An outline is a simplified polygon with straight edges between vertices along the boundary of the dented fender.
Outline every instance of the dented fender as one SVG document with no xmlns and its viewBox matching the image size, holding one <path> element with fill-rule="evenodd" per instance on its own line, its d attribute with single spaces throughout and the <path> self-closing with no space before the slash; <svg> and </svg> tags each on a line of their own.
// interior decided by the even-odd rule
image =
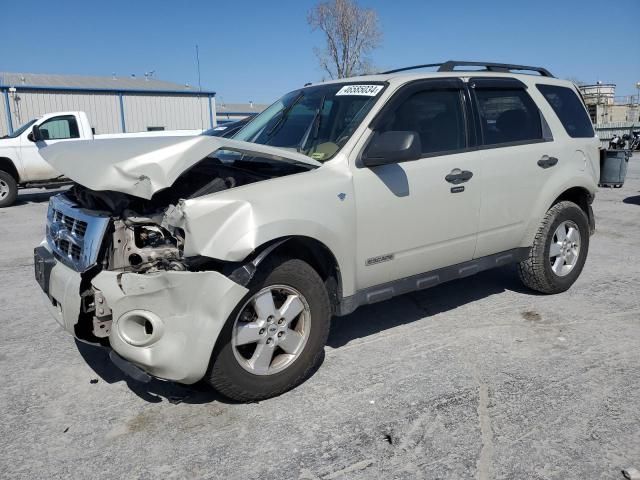
<svg viewBox="0 0 640 480">
<path fill-rule="evenodd" d="M 181 228 L 185 231 L 184 256 L 203 256 L 224 261 L 241 262 L 263 245 L 269 242 L 289 237 L 308 237 L 321 243 L 332 253 L 338 263 L 344 296 L 352 294 L 355 288 L 355 205 L 350 174 L 337 167 L 326 166 L 312 171 L 279 178 L 201 197 L 180 201 L 175 207 L 167 209 L 162 225 L 169 229 Z"/>
</svg>

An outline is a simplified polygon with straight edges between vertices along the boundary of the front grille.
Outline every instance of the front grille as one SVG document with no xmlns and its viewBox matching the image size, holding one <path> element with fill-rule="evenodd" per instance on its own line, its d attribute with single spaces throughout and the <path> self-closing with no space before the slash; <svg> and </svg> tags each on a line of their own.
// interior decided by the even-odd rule
<svg viewBox="0 0 640 480">
<path fill-rule="evenodd" d="M 81 247 L 77 245 L 66 240 L 60 239 L 54 240 L 54 243 L 57 251 L 65 255 L 70 258 L 76 262 L 80 260 L 82 251 Z"/>
<path fill-rule="evenodd" d="M 83 272 L 94 266 L 97 262 L 104 236 L 110 221 L 110 217 L 83 209 L 68 198 L 63 194 L 51 198 L 49 206 L 48 217 L 46 232 L 47 243 L 58 260 L 77 271 Z"/>
<path fill-rule="evenodd" d="M 54 221 L 62 224 L 70 231 L 72 235 L 76 235 L 80 238 L 84 238 L 87 228 L 87 222 L 65 215 L 59 210 L 53 209 L 52 215 Z"/>
</svg>

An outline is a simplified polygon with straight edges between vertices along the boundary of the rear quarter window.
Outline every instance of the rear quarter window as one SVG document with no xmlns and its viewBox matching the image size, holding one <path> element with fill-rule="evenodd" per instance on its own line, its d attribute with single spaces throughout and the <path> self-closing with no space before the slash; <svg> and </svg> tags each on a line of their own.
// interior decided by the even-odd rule
<svg viewBox="0 0 640 480">
<path fill-rule="evenodd" d="M 536 87 L 540 91 L 552 108 L 560 120 L 568 135 L 574 138 L 590 138 L 594 136 L 593 126 L 585 108 L 575 92 L 570 88 L 551 85 L 537 84 Z"/>
</svg>

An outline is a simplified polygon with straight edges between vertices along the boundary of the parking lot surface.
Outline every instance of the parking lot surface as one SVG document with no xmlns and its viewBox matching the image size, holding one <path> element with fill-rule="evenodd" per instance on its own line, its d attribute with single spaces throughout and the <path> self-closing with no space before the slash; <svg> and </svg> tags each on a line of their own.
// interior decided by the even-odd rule
<svg viewBox="0 0 640 480">
<path fill-rule="evenodd" d="M 631 159 L 626 185 L 621 189 L 601 189 L 594 205 L 598 225 L 583 274 L 569 292 L 553 296 L 540 296 L 523 288 L 511 266 L 362 308 L 350 316 L 334 319 L 323 365 L 306 383 L 283 396 L 255 404 L 232 404 L 202 385 L 187 387 L 155 380 L 145 385 L 128 379 L 110 363 L 104 350 L 74 342 L 50 317 L 32 272 L 32 248 L 41 241 L 49 192 L 37 190 L 22 192 L 16 206 L 0 210 L 0 369 L 4 381 L 0 394 L 0 478 L 85 478 L 356 479 L 388 478 L 469 479 L 622 479 L 621 468 L 640 467 L 640 164 L 640 155 Z"/>
</svg>

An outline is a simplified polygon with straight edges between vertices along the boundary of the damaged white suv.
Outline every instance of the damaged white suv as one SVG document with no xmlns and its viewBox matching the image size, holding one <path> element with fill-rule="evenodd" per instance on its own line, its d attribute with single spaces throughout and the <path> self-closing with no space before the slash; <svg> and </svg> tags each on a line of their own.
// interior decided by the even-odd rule
<svg viewBox="0 0 640 480">
<path fill-rule="evenodd" d="M 154 377 L 190 384 L 204 379 L 229 398 L 250 401 L 278 395 L 302 382 L 321 361 L 332 315 L 346 315 L 361 306 L 510 263 L 516 263 L 524 284 L 540 292 L 555 293 L 567 290 L 581 273 L 595 226 L 591 207 L 599 175 L 599 143 L 577 90 L 572 83 L 553 78 L 545 69 L 512 65 L 446 61 L 434 72 L 414 74 L 401 71 L 311 85 L 287 94 L 254 119 L 231 140 L 212 137 L 99 140 L 47 147 L 41 153 L 53 167 L 77 183 L 70 191 L 50 199 L 45 242 L 35 250 L 35 273 L 54 315 L 65 329 L 83 341 L 110 346 L 113 362 L 140 381 Z M 471 64 L 476 71 L 460 69 Z"/>
</svg>

